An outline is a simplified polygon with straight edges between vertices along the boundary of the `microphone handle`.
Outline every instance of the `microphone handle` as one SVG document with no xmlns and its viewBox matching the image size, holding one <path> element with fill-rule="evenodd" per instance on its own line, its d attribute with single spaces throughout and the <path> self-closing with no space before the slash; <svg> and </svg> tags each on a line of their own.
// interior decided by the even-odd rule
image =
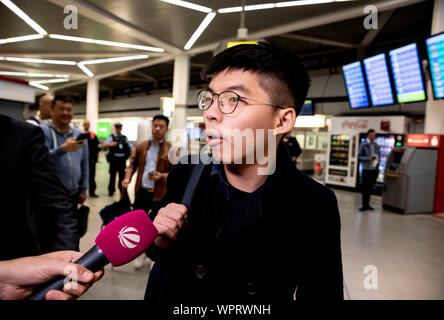
<svg viewBox="0 0 444 320">
<path fill-rule="evenodd" d="M 93 272 L 95 272 L 106 266 L 109 262 L 106 257 L 97 245 L 94 246 L 78 260 L 73 263 L 81 265 Z M 57 290 L 62 291 L 66 280 L 68 283 L 67 277 L 59 276 L 40 286 L 29 296 L 28 295 L 27 300 L 45 300 L 46 293 L 51 290 Z"/>
</svg>

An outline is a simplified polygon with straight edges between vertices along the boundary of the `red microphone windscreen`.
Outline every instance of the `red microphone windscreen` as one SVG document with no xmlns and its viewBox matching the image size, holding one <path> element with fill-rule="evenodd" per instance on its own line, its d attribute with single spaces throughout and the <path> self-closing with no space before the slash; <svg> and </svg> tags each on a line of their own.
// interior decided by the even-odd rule
<svg viewBox="0 0 444 320">
<path fill-rule="evenodd" d="M 148 249 L 158 234 L 157 230 L 148 216 L 143 210 L 137 210 L 125 214 L 119 217 L 107 225 L 99 234 L 94 241 L 113 266 L 119 266 L 127 263 L 131 261 Z"/>
</svg>

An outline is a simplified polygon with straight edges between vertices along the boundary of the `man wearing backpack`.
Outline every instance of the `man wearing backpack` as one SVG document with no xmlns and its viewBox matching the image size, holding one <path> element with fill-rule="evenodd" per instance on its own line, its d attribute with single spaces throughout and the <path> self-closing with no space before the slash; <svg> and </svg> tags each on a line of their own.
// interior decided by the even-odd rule
<svg viewBox="0 0 444 320">
<path fill-rule="evenodd" d="M 125 176 L 126 160 L 130 157 L 132 145 L 126 136 L 122 134 L 122 124 L 119 122 L 115 124 L 115 133 L 110 135 L 105 141 L 103 145 L 103 149 L 109 149 L 109 153 L 107 155 L 107 159 L 110 165 L 109 171 L 110 175 L 110 179 L 108 187 L 108 195 L 111 196 L 115 193 L 115 186 L 116 174 L 119 173 L 119 179 L 118 184 L 119 190 L 122 190 L 121 184 Z"/>
</svg>

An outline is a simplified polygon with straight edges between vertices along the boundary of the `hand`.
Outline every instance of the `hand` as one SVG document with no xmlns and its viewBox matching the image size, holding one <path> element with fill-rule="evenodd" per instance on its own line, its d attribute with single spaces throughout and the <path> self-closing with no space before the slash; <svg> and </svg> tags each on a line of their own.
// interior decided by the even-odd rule
<svg viewBox="0 0 444 320">
<path fill-rule="evenodd" d="M 83 204 L 86 200 L 87 197 L 85 193 L 80 193 L 82 194 L 79 194 L 78 202 L 79 204 Z"/>
<path fill-rule="evenodd" d="M 128 188 L 129 183 L 130 183 L 129 179 L 123 179 L 121 184 L 122 188 Z"/>
<path fill-rule="evenodd" d="M 6 299 L 10 300 L 23 299 L 30 295 L 37 285 L 45 283 L 57 276 L 68 276 L 78 282 L 71 282 L 66 284 L 62 291 L 52 290 L 46 294 L 46 300 L 70 300 L 75 299 L 85 293 L 91 287 L 93 283 L 101 279 L 104 273 L 103 269 L 95 273 L 93 273 L 84 267 L 71 262 L 78 260 L 84 253 L 72 251 L 58 251 L 53 253 L 32 257 L 26 257 L 12 260 L 0 261 L 0 299 Z"/>
<path fill-rule="evenodd" d="M 159 234 L 154 241 L 155 245 L 161 248 L 167 248 L 172 245 L 174 240 L 177 240 L 177 235 L 180 229 L 185 228 L 187 224 L 187 208 L 183 205 L 174 203 L 170 203 L 165 207 L 160 209 L 153 223 L 159 232 Z"/>
<path fill-rule="evenodd" d="M 61 145 L 61 149 L 65 152 L 74 152 L 83 147 L 83 140 L 78 141 L 74 138 L 69 138 Z"/>
<path fill-rule="evenodd" d="M 370 159 L 372 161 L 376 159 L 376 156 L 371 156 Z"/>
<path fill-rule="evenodd" d="M 119 144 L 118 143 L 117 141 L 112 141 L 111 143 L 106 146 L 111 147 L 115 147 Z"/>
<path fill-rule="evenodd" d="M 153 172 L 148 176 L 150 180 L 157 181 L 161 179 L 162 178 L 162 174 L 159 172 L 155 171 Z"/>
</svg>

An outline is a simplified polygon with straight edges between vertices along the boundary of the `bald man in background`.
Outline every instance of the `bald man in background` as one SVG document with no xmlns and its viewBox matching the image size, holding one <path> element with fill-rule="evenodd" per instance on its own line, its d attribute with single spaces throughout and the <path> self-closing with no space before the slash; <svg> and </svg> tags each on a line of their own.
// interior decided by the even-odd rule
<svg viewBox="0 0 444 320">
<path fill-rule="evenodd" d="M 51 119 L 52 114 L 52 110 L 51 105 L 54 98 L 54 96 L 46 94 L 39 98 L 39 107 L 37 115 L 25 121 L 27 121 L 27 122 L 37 126 L 41 125 L 41 124 L 46 122 Z"/>
<path fill-rule="evenodd" d="M 85 119 L 83 123 L 84 132 L 89 134 L 88 140 L 89 156 L 89 189 L 90 197 L 99 197 L 95 192 L 96 189 L 95 174 L 96 163 L 98 162 L 98 155 L 100 150 L 98 138 L 94 132 L 90 131 L 90 120 Z"/>
</svg>

